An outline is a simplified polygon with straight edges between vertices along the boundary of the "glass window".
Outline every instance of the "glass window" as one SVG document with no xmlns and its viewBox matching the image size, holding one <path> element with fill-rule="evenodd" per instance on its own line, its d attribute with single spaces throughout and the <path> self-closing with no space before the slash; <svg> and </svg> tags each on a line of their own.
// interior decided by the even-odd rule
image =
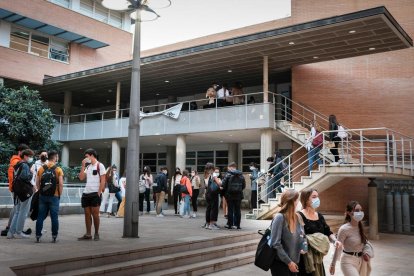
<svg viewBox="0 0 414 276">
<path fill-rule="evenodd" d="M 100 21 L 105 22 L 107 23 L 108 21 L 109 10 L 100 5 L 98 5 L 95 1 L 95 5 L 94 18 Z"/>
<path fill-rule="evenodd" d="M 157 159 L 157 154 L 155 153 L 144 153 L 143 155 L 143 159 Z"/>
<path fill-rule="evenodd" d="M 64 7 L 67 8 L 69 8 L 70 4 L 70 0 L 51 0 L 51 2 Z"/>
<path fill-rule="evenodd" d="M 26 52 L 28 52 L 29 47 L 30 33 L 26 31 L 20 29 L 14 28 L 12 28 L 10 38 L 10 48 Z"/>
<path fill-rule="evenodd" d="M 197 156 L 198 158 L 209 157 L 214 158 L 214 151 L 199 151 L 198 153 L 197 151 Z"/>
<path fill-rule="evenodd" d="M 227 159 L 228 155 L 228 151 L 216 151 L 216 157 L 226 157 Z"/>
<path fill-rule="evenodd" d="M 69 44 L 65 42 L 60 41 L 53 39 L 51 39 L 50 48 L 50 59 L 57 60 L 65 62 L 68 62 L 69 60 Z"/>
<path fill-rule="evenodd" d="M 93 17 L 94 3 L 92 0 L 81 0 L 80 3 L 80 12 L 88 16 Z"/>
<path fill-rule="evenodd" d="M 248 172 L 250 171 L 249 166 L 251 162 L 254 162 L 259 165 L 260 163 L 260 151 L 259 149 L 257 150 L 243 150 L 242 153 L 242 171 L 244 172 Z"/>
<path fill-rule="evenodd" d="M 196 156 L 196 152 L 186 152 L 186 158 L 195 158 Z"/>
<path fill-rule="evenodd" d="M 161 159 L 166 159 L 166 153 L 158 153 L 158 158 Z"/>
<path fill-rule="evenodd" d="M 48 37 L 44 37 L 36 34 L 32 34 L 31 39 L 31 47 L 30 52 L 33 53 L 34 53 L 42 57 L 48 58 L 49 56 L 49 39 Z"/>
<path fill-rule="evenodd" d="M 122 24 L 123 22 L 122 17 L 122 13 L 117 11 L 110 10 L 109 13 L 109 18 L 108 23 L 118 28 L 122 28 Z"/>
</svg>

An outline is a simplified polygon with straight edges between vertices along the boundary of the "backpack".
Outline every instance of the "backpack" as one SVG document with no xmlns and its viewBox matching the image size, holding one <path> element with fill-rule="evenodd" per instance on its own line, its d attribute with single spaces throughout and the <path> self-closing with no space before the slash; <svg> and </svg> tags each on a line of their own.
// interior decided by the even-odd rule
<svg viewBox="0 0 414 276">
<path fill-rule="evenodd" d="M 337 136 L 342 139 L 347 138 L 348 136 L 348 135 L 343 126 L 339 125 L 338 126 Z"/>
<path fill-rule="evenodd" d="M 28 164 L 25 162 L 20 161 L 14 166 L 13 183 L 12 190 L 14 194 L 14 198 L 16 199 L 16 197 L 22 202 L 26 201 L 29 198 L 33 195 L 33 186 L 29 179 L 28 181 L 21 179 L 22 168 L 24 163 Z"/>
<path fill-rule="evenodd" d="M 312 141 L 312 146 L 316 148 L 316 147 L 320 147 L 323 143 L 323 134 L 321 134 L 317 132 L 316 133 L 316 134 L 313 140 Z"/>
<path fill-rule="evenodd" d="M 230 194 L 238 194 L 242 193 L 243 189 L 242 177 L 241 177 L 238 175 L 231 175 L 228 181 L 228 185 L 227 192 Z"/>
<path fill-rule="evenodd" d="M 46 165 L 42 166 L 44 170 L 41 176 L 40 181 L 40 189 L 39 191 L 40 195 L 48 196 L 52 196 L 54 195 L 56 190 L 57 184 L 56 170 L 57 166 L 55 165 L 50 168 Z"/>
</svg>

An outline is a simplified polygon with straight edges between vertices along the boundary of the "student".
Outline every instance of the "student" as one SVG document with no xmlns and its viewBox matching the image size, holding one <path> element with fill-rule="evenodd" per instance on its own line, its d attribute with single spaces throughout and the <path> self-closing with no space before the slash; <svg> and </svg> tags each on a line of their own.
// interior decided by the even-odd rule
<svg viewBox="0 0 414 276">
<path fill-rule="evenodd" d="M 240 225 L 241 219 L 241 202 L 243 198 L 243 191 L 246 185 L 244 177 L 241 171 L 237 170 L 237 166 L 235 162 L 231 162 L 228 166 L 228 171 L 222 182 L 222 186 L 225 197 L 228 204 L 228 219 L 227 224 L 224 228 L 230 229 L 234 228 L 241 229 Z"/>
<path fill-rule="evenodd" d="M 334 165 L 338 165 L 339 159 L 339 149 L 338 151 L 339 144 L 341 140 L 342 139 L 337 136 L 338 132 L 337 133 L 338 128 L 338 123 L 335 115 L 330 115 L 329 118 L 329 137 L 331 142 L 334 142 L 334 147 L 330 149 L 331 152 L 334 156 L 334 161 L 336 161 L 330 164 Z"/>
<path fill-rule="evenodd" d="M 315 120 L 310 123 L 311 128 L 308 140 L 305 146 L 308 151 L 308 168 L 309 176 L 315 162 L 317 162 L 320 166 L 322 163 L 322 161 L 319 156 L 320 151 L 323 145 L 323 137 L 321 133 L 320 127 Z"/>
<path fill-rule="evenodd" d="M 257 196 L 258 184 L 259 172 L 257 164 L 251 161 L 249 169 L 251 170 L 250 178 L 251 182 L 251 198 L 250 200 L 252 210 L 257 208 Z"/>
<path fill-rule="evenodd" d="M 36 160 L 34 164 L 31 166 L 31 170 L 33 174 L 33 177 L 31 181 L 33 186 L 36 186 L 36 180 L 38 173 L 39 169 L 44 165 L 48 163 L 48 154 L 46 150 L 43 149 L 38 152 L 38 160 Z"/>
<path fill-rule="evenodd" d="M 59 213 L 60 196 L 62 195 L 63 187 L 63 180 L 64 174 L 61 168 L 55 165 L 59 159 L 58 153 L 52 150 L 48 154 L 49 161 L 47 165 L 46 164 L 39 168 L 37 177 L 36 178 L 36 186 L 39 192 L 39 210 L 36 222 L 36 242 L 39 242 L 42 235 L 43 223 L 49 211 L 50 214 L 52 233 L 52 242 L 55 243 L 58 235 L 59 225 L 58 217 Z M 50 180 L 51 185 L 49 189 L 46 182 Z"/>
<path fill-rule="evenodd" d="M 334 244 L 336 248 L 342 246 L 330 229 L 325 220 L 322 214 L 316 211 L 320 205 L 319 195 L 316 189 L 310 188 L 303 190 L 300 195 L 300 200 L 303 209 L 298 213 L 302 218 L 304 230 L 306 235 L 311 235 L 316 233 L 320 233 L 326 236 L 326 242 L 325 246 L 329 249 L 329 240 Z M 301 255 L 299 266 L 299 276 L 311 276 L 315 274 L 306 272 L 305 259 L 305 255 Z M 326 275 L 324 268 L 323 263 L 318 264 L 314 261 L 314 270 L 320 273 L 316 275 Z M 311 246 L 308 242 L 309 248 Z"/>
<path fill-rule="evenodd" d="M 180 186 L 182 175 L 181 171 L 179 167 L 178 166 L 175 170 L 175 173 L 171 180 L 171 194 L 173 195 L 173 199 L 174 205 L 175 215 L 179 215 L 178 208 L 178 203 L 181 202 L 182 197 L 181 196 L 181 184 Z"/>
<path fill-rule="evenodd" d="M 150 190 L 152 186 L 154 181 L 152 176 L 150 167 L 148 166 L 144 166 L 143 173 L 142 177 L 145 179 L 145 186 L 146 190 L 144 194 L 144 198 L 147 203 L 146 208 L 146 213 L 149 214 L 150 212 Z M 142 209 L 143 211 L 143 207 L 142 205 Z"/>
<path fill-rule="evenodd" d="M 82 195 L 81 202 L 82 208 L 84 208 L 85 221 L 86 233 L 77 240 L 92 240 L 91 229 L 93 220 L 95 232 L 94 235 L 94 240 L 99 242 L 99 228 L 100 222 L 99 213 L 99 209 L 101 202 L 101 195 L 105 188 L 106 176 L 105 166 L 97 160 L 98 155 L 94 149 L 91 148 L 86 150 L 84 154 L 85 158 L 82 160 L 81 169 L 79 175 L 79 179 L 82 181 L 86 179 L 86 184 Z"/>
<path fill-rule="evenodd" d="M 181 198 L 183 198 L 184 204 L 184 212 L 182 215 L 183 218 L 190 218 L 190 201 L 193 194 L 191 183 L 189 176 L 188 170 L 183 170 L 182 177 L 180 182 L 181 188 Z"/>
<path fill-rule="evenodd" d="M 274 261 L 271 267 L 271 274 L 281 276 L 291 276 L 295 275 L 299 272 L 298 265 L 300 258 L 300 252 L 305 253 L 302 248 L 303 248 L 304 236 L 303 229 L 298 220 L 298 218 L 295 212 L 299 199 L 299 193 L 293 189 L 287 189 L 282 193 L 279 207 L 271 225 L 271 242 L 272 246 L 276 251 L 277 257 Z"/>
<path fill-rule="evenodd" d="M 335 272 L 335 264 L 337 259 L 341 253 L 341 248 L 343 251 L 340 260 L 341 269 L 344 276 L 357 276 L 361 275 L 361 270 L 363 266 L 364 262 L 370 262 L 370 255 L 366 252 L 364 252 L 364 248 L 368 242 L 367 238 L 364 232 L 362 221 L 364 214 L 362 207 L 357 201 L 350 201 L 346 207 L 345 224 L 341 226 L 338 232 L 338 241 L 342 243 L 342 248 L 338 247 L 334 256 L 338 257 L 332 260 L 330 271 L 332 276 Z M 364 275 L 369 275 L 369 273 L 365 273 Z"/>
<path fill-rule="evenodd" d="M 193 194 L 191 199 L 192 199 L 193 214 L 192 215 L 193 218 L 196 218 L 197 214 L 198 206 L 198 201 L 197 201 L 199 194 L 201 182 L 200 178 L 195 168 L 191 172 L 191 177 L 190 179 L 192 184 L 192 188 Z"/>
<path fill-rule="evenodd" d="M 106 209 L 107 217 L 110 218 L 112 211 L 113 201 L 115 197 L 116 193 L 120 191 L 120 188 L 118 184 L 118 180 L 116 176 L 115 175 L 116 171 L 116 167 L 114 164 L 112 167 L 108 168 L 106 174 L 106 178 L 105 189 L 102 195 L 102 198 L 100 206 L 100 213 L 104 215 L 105 211 L 106 204 L 108 201 L 108 205 Z M 114 174 L 114 170 L 115 168 L 115 172 Z"/>
<path fill-rule="evenodd" d="M 167 175 L 168 171 L 166 167 L 162 167 L 160 172 L 157 176 L 156 182 L 157 186 L 153 188 L 156 193 L 156 204 L 157 202 L 156 209 L 157 217 L 164 217 L 164 215 L 162 212 L 162 205 L 164 202 L 165 195 L 167 191 Z"/>
<path fill-rule="evenodd" d="M 211 230 L 218 230 L 220 229 L 216 224 L 218 216 L 219 206 L 219 192 L 221 185 L 221 181 L 219 177 L 219 172 L 215 171 L 214 165 L 211 163 L 207 163 L 205 167 L 204 178 L 207 182 L 206 193 L 205 197 L 206 197 L 207 208 L 206 209 L 206 222 L 204 228 Z"/>
</svg>

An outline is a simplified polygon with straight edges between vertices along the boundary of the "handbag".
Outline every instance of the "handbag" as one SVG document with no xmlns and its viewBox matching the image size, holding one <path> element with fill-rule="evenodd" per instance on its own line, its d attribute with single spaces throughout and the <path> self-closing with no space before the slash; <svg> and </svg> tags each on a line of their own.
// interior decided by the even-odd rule
<svg viewBox="0 0 414 276">
<path fill-rule="evenodd" d="M 208 186 L 208 189 L 213 192 L 217 192 L 219 190 L 219 186 L 218 185 L 214 180 L 213 178 L 210 178 L 209 182 L 210 182 Z"/>
<path fill-rule="evenodd" d="M 121 190 L 120 187 L 115 186 L 112 182 L 110 183 L 108 183 L 109 194 L 110 193 L 116 193 L 120 191 Z"/>
<path fill-rule="evenodd" d="M 259 230 L 258 233 L 263 236 L 262 237 L 258 244 L 255 256 L 255 260 L 254 264 L 265 271 L 268 271 L 273 263 L 276 256 L 276 251 L 269 245 L 271 241 L 271 231 L 269 227 L 268 229 L 264 230 Z"/>
</svg>

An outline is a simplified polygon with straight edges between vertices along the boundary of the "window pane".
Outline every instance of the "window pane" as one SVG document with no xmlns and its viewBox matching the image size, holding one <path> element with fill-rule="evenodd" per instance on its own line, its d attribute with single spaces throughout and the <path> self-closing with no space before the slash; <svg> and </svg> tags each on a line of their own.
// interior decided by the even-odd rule
<svg viewBox="0 0 414 276">
<path fill-rule="evenodd" d="M 52 39 L 50 43 L 50 58 L 56 60 L 67 62 L 69 61 L 69 47 L 68 43 L 53 39 Z"/>
<path fill-rule="evenodd" d="M 217 166 L 222 165 L 227 166 L 228 164 L 228 158 L 216 158 L 216 164 Z"/>
<path fill-rule="evenodd" d="M 166 160 L 164 159 L 159 159 L 158 162 L 158 166 L 165 166 L 166 164 Z"/>
<path fill-rule="evenodd" d="M 260 156 L 260 150 L 243 150 L 243 156 Z"/>
<path fill-rule="evenodd" d="M 156 166 L 157 161 L 155 160 L 145 160 L 144 158 L 143 162 L 144 166 Z"/>
<path fill-rule="evenodd" d="M 199 151 L 197 154 L 198 158 L 203 157 L 209 157 L 213 158 L 214 156 L 214 152 L 212 151 Z"/>
<path fill-rule="evenodd" d="M 200 172 L 204 172 L 205 165 L 201 165 L 203 166 L 200 165 L 198 166 L 197 167 L 197 171 Z M 200 176 L 201 178 L 203 177 L 201 176 Z"/>
<path fill-rule="evenodd" d="M 210 158 L 200 158 L 197 160 L 197 164 L 200 165 L 201 165 L 205 166 L 207 162 L 208 163 L 213 163 L 213 158 L 209 159 Z"/>
<path fill-rule="evenodd" d="M 158 158 L 161 159 L 166 159 L 166 153 L 158 153 Z"/>
<path fill-rule="evenodd" d="M 228 157 L 228 151 L 216 151 L 216 157 Z"/>
<path fill-rule="evenodd" d="M 10 40 L 10 48 L 26 52 L 28 52 L 29 39 L 29 35 L 30 36 L 28 32 L 18 29 L 12 28 Z"/>
<path fill-rule="evenodd" d="M 95 11 L 94 18 L 96 18 L 96 19 L 104 22 L 108 22 L 108 20 L 109 10 L 101 6 L 97 3 L 95 3 Z"/>
<path fill-rule="evenodd" d="M 80 3 L 80 12 L 88 16 L 94 17 L 93 16 L 93 4 L 94 4 L 92 0 L 81 0 Z"/>
<path fill-rule="evenodd" d="M 186 152 L 186 157 L 189 158 L 195 158 L 196 156 L 196 152 Z"/>
<path fill-rule="evenodd" d="M 188 167 L 190 165 L 195 165 L 196 164 L 195 159 L 186 159 L 186 163 Z"/>
<path fill-rule="evenodd" d="M 42 57 L 48 58 L 49 56 L 49 38 L 47 37 L 45 37 L 35 34 L 32 33 L 31 50 L 29 50 L 33 53 L 35 53 Z"/>
<path fill-rule="evenodd" d="M 122 13 L 120 12 L 110 10 L 110 14 L 108 23 L 118 28 L 122 28 Z"/>
<path fill-rule="evenodd" d="M 59 5 L 64 7 L 69 8 L 70 1 L 68 0 L 51 0 L 51 2 L 52 2 Z"/>
<path fill-rule="evenodd" d="M 143 153 L 143 158 L 146 159 L 156 159 L 157 157 L 156 158 L 156 153 Z"/>
</svg>

